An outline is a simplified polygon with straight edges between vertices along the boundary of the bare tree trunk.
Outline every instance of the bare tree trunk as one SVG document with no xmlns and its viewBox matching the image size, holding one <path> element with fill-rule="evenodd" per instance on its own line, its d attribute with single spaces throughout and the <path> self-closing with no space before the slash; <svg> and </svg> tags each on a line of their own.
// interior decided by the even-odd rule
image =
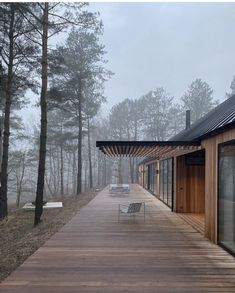
<svg viewBox="0 0 235 293">
<path fill-rule="evenodd" d="M 52 162 L 52 151 L 50 146 L 50 149 L 48 153 L 49 155 L 49 172 L 46 173 L 47 174 L 49 173 L 49 180 L 48 180 L 46 175 L 46 181 L 48 182 L 46 182 L 52 197 L 53 197 L 53 193 L 51 185 L 53 182 L 53 175 L 54 177 Z"/>
<path fill-rule="evenodd" d="M 56 157 L 55 159 L 56 153 L 54 149 L 52 156 L 52 160 L 53 172 L 53 194 L 56 195 L 57 193 L 57 177 L 56 170 L 57 172 L 56 163 Z"/>
<path fill-rule="evenodd" d="M 87 192 L 88 188 L 87 177 L 88 173 L 87 175 L 87 161 L 84 162 L 85 167 L 84 165 L 85 180 L 84 185 L 85 192 Z"/>
<path fill-rule="evenodd" d="M 60 155 L 61 167 L 60 165 L 61 169 L 60 167 L 61 187 L 60 193 L 63 197 L 64 193 L 64 166 L 63 151 L 63 143 L 62 138 L 63 140 L 62 136 L 63 132 L 63 125 L 61 122 L 61 138 L 60 151 Z"/>
<path fill-rule="evenodd" d="M 0 117 L 0 175 L 1 173 L 2 158 L 3 152 L 3 136 L 2 136 L 4 128 L 3 121 L 3 117 Z"/>
<path fill-rule="evenodd" d="M 67 171 L 67 176 L 66 189 L 66 193 L 68 196 L 69 192 L 69 184 L 70 180 L 69 180 L 71 176 L 71 173 L 73 172 L 70 172 L 71 168 L 71 154 L 70 152 L 67 153 L 68 155 L 67 154 L 68 158 L 68 164 L 67 162 L 68 166 Z"/>
<path fill-rule="evenodd" d="M 76 155 L 75 150 L 74 148 L 73 157 L 73 193 L 75 196 L 76 190 L 77 178 L 76 173 L 77 175 L 76 164 Z"/>
<path fill-rule="evenodd" d="M 20 177 L 17 183 L 17 197 L 16 204 L 17 208 L 19 208 L 21 196 L 22 190 L 22 186 L 25 173 L 25 153 L 24 155 L 23 153 L 21 162 L 22 166 L 22 173 L 21 171 Z"/>
<path fill-rule="evenodd" d="M 54 197 L 54 195 L 50 185 L 50 183 L 47 178 L 47 174 L 46 172 L 45 177 L 46 184 L 50 193 L 52 198 Z"/>
<path fill-rule="evenodd" d="M 79 103 L 78 108 L 79 106 L 78 113 L 79 117 L 78 118 L 79 127 L 78 138 L 78 156 L 77 160 L 78 160 L 77 184 L 77 195 L 79 195 L 81 193 L 82 189 L 82 152 L 82 92 L 81 85 L 81 81 L 80 79 L 79 86 Z"/>
<path fill-rule="evenodd" d="M 93 184 L 92 169 L 92 165 L 91 150 L 90 132 L 90 121 L 88 117 L 88 152 L 89 168 L 89 185 L 90 189 L 93 189 Z"/>
<path fill-rule="evenodd" d="M 36 226 L 40 221 L 41 216 L 43 211 L 43 200 L 44 182 L 45 170 L 46 152 L 47 130 L 47 104 L 46 100 L 48 80 L 47 81 L 48 75 L 47 51 L 48 49 L 48 10 L 49 6 L 47 2 L 45 2 L 43 12 L 43 20 L 42 27 L 43 31 L 42 36 L 42 73 L 41 77 L 42 83 L 40 100 L 41 114 L 41 118 L 40 141 L 39 159 L 38 174 L 37 185 L 36 200 L 35 213 L 34 226 Z"/>
<path fill-rule="evenodd" d="M 61 175 L 61 170 L 60 172 L 61 168 L 60 153 L 60 147 L 56 152 L 56 171 L 57 169 L 56 176 L 57 174 L 56 179 L 56 193 L 57 195 L 60 191 L 60 187 Z"/>
<path fill-rule="evenodd" d="M 107 160 L 105 155 L 103 154 L 101 154 L 102 165 L 101 170 L 102 175 L 101 180 L 102 187 L 106 186 L 107 184 Z M 109 176 L 111 173 L 112 172 L 109 172 Z"/>
<path fill-rule="evenodd" d="M 11 94 L 12 96 L 12 88 L 13 70 L 14 48 L 14 33 L 15 11 L 14 5 L 12 2 L 11 9 L 11 16 L 9 34 L 9 60 L 7 77 L 6 92 L 5 108 L 4 115 L 4 124 L 3 145 L 3 149 L 2 160 L 1 171 L 0 202 L 0 219 L 6 217 L 8 213 L 7 200 L 7 195 L 8 185 L 7 187 L 8 179 L 8 157 L 9 147 L 10 125 L 10 114 L 12 99 Z"/>
<path fill-rule="evenodd" d="M 104 177 L 103 186 L 106 186 L 107 184 L 107 168 L 106 159 L 105 155 L 103 155 L 104 161 L 104 176 L 103 174 Z"/>
<path fill-rule="evenodd" d="M 5 86 L 4 77 L 3 69 L 1 59 L 0 62 L 0 92 L 1 96 L 0 98 L 2 107 L 6 102 L 6 98 L 5 97 L 6 90 Z M 1 167 L 2 163 L 3 147 L 3 138 L 4 124 L 4 120 L 3 109 L 1 109 L 0 124 L 0 179 L 1 177 Z"/>
<path fill-rule="evenodd" d="M 118 170 L 119 182 L 117 183 L 122 184 L 123 183 L 122 172 L 122 159 L 120 156 L 118 163 Z"/>
<path fill-rule="evenodd" d="M 131 181 L 132 185 L 134 182 L 134 162 L 132 157 L 130 157 L 129 160 L 130 169 Z"/>
</svg>

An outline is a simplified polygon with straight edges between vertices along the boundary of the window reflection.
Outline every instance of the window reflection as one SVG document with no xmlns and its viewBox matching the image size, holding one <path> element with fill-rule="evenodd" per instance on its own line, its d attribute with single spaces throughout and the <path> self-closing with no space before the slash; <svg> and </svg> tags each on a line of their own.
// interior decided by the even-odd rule
<svg viewBox="0 0 235 293">
<path fill-rule="evenodd" d="M 235 143 L 229 144 L 224 145 L 220 146 L 219 151 L 219 189 L 218 216 L 219 236 L 218 234 L 219 243 L 235 253 Z"/>
<path fill-rule="evenodd" d="M 173 176 L 172 169 L 172 159 L 168 159 L 164 160 L 161 160 L 160 163 L 160 197 L 168 206 L 172 207 L 172 183 L 173 185 L 172 176 Z"/>
</svg>

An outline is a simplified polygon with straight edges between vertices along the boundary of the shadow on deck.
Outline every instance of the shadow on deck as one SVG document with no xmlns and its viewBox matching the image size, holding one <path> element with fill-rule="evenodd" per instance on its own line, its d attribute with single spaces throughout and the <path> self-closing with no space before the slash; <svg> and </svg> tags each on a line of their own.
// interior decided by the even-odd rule
<svg viewBox="0 0 235 293">
<path fill-rule="evenodd" d="M 130 195 L 110 195 L 107 187 L 102 191 L 67 224 L 28 259 L 0 285 L 0 292 L 9 293 L 17 292 L 21 293 L 75 292 L 84 293 L 101 292 L 106 293 L 125 292 L 140 293 L 183 292 L 235 292 L 235 262 L 234 258 L 217 246 L 208 241 L 198 232 L 176 214 L 172 213 L 166 206 L 139 186 L 132 185 Z M 145 224 L 142 218 L 137 216 L 135 221 L 130 221 L 128 217 L 123 219 L 118 224 L 118 204 L 132 202 L 134 201 L 144 201 L 146 205 L 146 219 Z"/>
</svg>

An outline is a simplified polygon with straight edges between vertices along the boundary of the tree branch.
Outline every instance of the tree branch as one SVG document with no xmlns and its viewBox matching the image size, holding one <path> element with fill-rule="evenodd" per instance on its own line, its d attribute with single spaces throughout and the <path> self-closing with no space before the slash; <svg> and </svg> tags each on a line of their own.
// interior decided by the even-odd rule
<svg viewBox="0 0 235 293">
<path fill-rule="evenodd" d="M 37 32 L 42 36 L 42 33 L 38 29 L 35 24 L 32 23 L 28 18 L 28 16 L 27 18 L 24 12 L 22 12 L 19 8 L 19 10 L 24 18 L 28 21 L 30 25 L 32 25 Z M 32 15 L 33 15 L 33 16 L 40 24 L 42 23 L 40 19 L 32 13 L 31 12 L 31 11 L 24 6 L 23 5 L 23 10 L 25 9 L 27 11 Z M 21 4 L 18 5 L 22 6 Z"/>
<path fill-rule="evenodd" d="M 27 35 L 25 35 L 26 38 L 33 42 L 37 44 L 41 47 L 42 47 L 42 43 L 39 42 L 33 39 L 32 39 Z"/>
</svg>

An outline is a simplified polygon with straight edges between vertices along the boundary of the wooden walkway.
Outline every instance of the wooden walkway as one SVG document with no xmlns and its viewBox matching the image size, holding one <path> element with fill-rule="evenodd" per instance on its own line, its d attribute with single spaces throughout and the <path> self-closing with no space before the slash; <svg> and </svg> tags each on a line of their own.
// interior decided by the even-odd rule
<svg viewBox="0 0 235 293">
<path fill-rule="evenodd" d="M 203 235 L 204 235 L 205 229 L 205 216 L 204 214 L 188 213 L 178 213 L 177 215 L 187 222 L 189 224 L 199 232 Z"/>
<path fill-rule="evenodd" d="M 47 293 L 52 292 L 101 293 L 129 292 L 138 293 L 185 292 L 189 293 L 204 292 L 235 292 L 235 259 L 219 247 L 206 240 L 203 236 L 177 215 L 171 212 L 166 206 L 140 187 L 136 185 L 131 187 L 131 195 L 110 195 L 107 188 L 78 213 L 75 217 L 30 257 L 0 285 L 0 292 L 9 293 Z M 147 214 L 145 224 L 140 216 L 134 223 L 127 218 L 123 218 L 121 222 L 117 222 L 117 204 L 131 201 L 145 201 Z"/>
</svg>

